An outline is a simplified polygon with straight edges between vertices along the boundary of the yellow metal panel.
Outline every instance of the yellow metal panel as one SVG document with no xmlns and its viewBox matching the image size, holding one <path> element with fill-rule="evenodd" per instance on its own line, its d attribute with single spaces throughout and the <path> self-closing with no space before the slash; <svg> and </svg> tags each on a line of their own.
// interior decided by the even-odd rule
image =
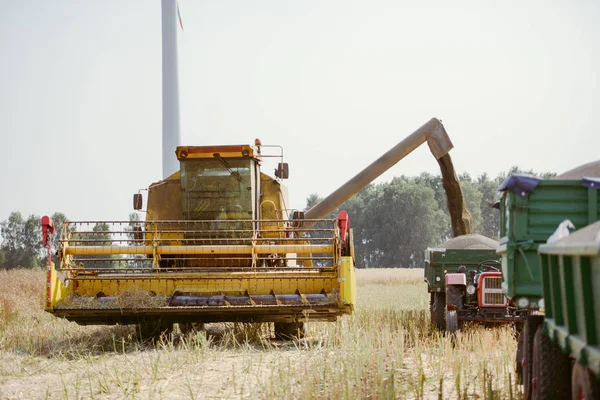
<svg viewBox="0 0 600 400">
<path fill-rule="evenodd" d="M 55 269 L 54 263 L 50 263 L 52 264 L 47 268 L 47 289 L 46 310 L 51 311 L 55 305 L 64 298 L 68 294 L 69 290 L 63 283 L 59 276 L 60 272 Z"/>
<path fill-rule="evenodd" d="M 350 312 L 352 311 L 356 302 L 356 281 L 354 265 L 352 257 L 348 256 L 349 257 L 342 257 L 341 260 L 340 289 L 340 297 L 341 305 L 350 306 Z"/>
</svg>

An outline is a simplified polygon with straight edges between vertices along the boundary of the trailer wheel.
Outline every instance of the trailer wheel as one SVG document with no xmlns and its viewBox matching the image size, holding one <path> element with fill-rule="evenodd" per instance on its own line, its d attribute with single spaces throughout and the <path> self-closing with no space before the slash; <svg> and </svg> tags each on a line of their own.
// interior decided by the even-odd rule
<svg viewBox="0 0 600 400">
<path fill-rule="evenodd" d="M 306 333 L 305 328 L 304 322 L 285 323 L 279 322 L 274 322 L 274 330 L 276 339 L 283 340 L 291 340 L 295 339 L 304 338 Z"/>
<path fill-rule="evenodd" d="M 530 400 L 532 397 L 532 389 L 533 343 L 536 330 L 543 320 L 543 316 L 529 316 L 525 322 L 521 335 L 523 336 L 523 342 L 521 363 L 522 367 L 522 376 L 524 400 Z"/>
<path fill-rule="evenodd" d="M 564 354 L 559 346 L 555 344 L 546 336 L 542 334 L 542 325 L 539 325 L 535 333 L 533 349 L 532 388 L 532 392 L 533 398 L 537 400 L 550 399 L 563 399 L 568 398 L 571 388 L 571 382 L 569 375 L 571 367 L 571 363 L 568 355 Z"/>
<path fill-rule="evenodd" d="M 433 297 L 434 297 L 433 301 L 432 310 L 432 320 L 437 329 L 444 331 L 446 327 L 445 315 L 446 309 L 446 304 L 445 293 L 441 292 L 435 292 Z"/>
<path fill-rule="evenodd" d="M 580 399 L 591 400 L 600 399 L 600 386 L 595 379 L 590 369 L 578 363 L 575 363 L 572 370 L 571 389 L 571 399 L 579 400 Z"/>
<path fill-rule="evenodd" d="M 515 364 L 515 369 L 517 384 L 523 384 L 523 366 L 522 362 L 523 358 L 524 334 L 524 333 L 522 329 L 518 336 L 518 343 Z"/>
<path fill-rule="evenodd" d="M 457 311 L 455 310 L 447 310 L 446 315 L 446 331 L 452 333 L 454 333 L 458 331 L 458 318 Z"/>
</svg>

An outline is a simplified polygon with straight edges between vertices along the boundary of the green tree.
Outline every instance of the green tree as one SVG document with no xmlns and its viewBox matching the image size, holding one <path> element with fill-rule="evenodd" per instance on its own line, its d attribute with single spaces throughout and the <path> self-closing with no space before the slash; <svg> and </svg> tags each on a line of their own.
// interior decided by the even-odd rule
<svg viewBox="0 0 600 400">
<path fill-rule="evenodd" d="M 56 212 L 50 217 L 54 224 L 55 230 L 53 237 L 52 247 L 55 252 L 60 246 L 60 240 L 62 237 L 64 225 L 68 220 L 65 214 L 60 212 Z"/>
<path fill-rule="evenodd" d="M 306 200 L 306 210 L 310 209 L 311 208 L 323 199 L 323 198 L 318 196 L 318 194 L 314 193 L 313 193 L 309 195 L 309 196 Z"/>
<path fill-rule="evenodd" d="M 402 177 L 395 178 L 388 184 L 383 184 L 378 197 L 371 202 L 370 211 L 373 215 L 368 216 L 369 225 L 366 232 L 376 246 L 372 250 L 372 264 L 368 267 L 413 267 L 422 265 L 424 249 L 439 243 L 442 239 L 442 233 L 448 219 L 440 209 L 431 188 L 420 185 L 409 179 Z"/>
<path fill-rule="evenodd" d="M 499 210 L 492 207 L 500 198 L 497 188 L 504 179 L 504 176 L 500 175 L 494 179 L 490 179 L 490 177 L 485 173 L 477 178 L 477 186 L 481 194 L 481 198 L 479 206 L 481 214 L 481 228 L 478 233 L 490 238 L 498 240 L 499 238 Z"/>
<path fill-rule="evenodd" d="M 68 220 L 65 214 L 60 212 L 56 212 L 50 217 L 54 224 L 55 231 L 52 237 L 52 261 L 56 264 L 54 265 L 59 265 L 59 261 L 56 253 L 60 248 L 60 241 L 63 237 L 64 225 Z M 70 230 L 73 230 L 72 226 Z M 45 259 L 44 262 L 45 265 Z"/>
<path fill-rule="evenodd" d="M 35 215 L 30 215 L 26 220 L 20 212 L 12 212 L 7 220 L 0 223 L 0 233 L 2 237 L 2 243 L 0 247 L 4 255 L 3 267 L 8 269 L 20 267 L 31 268 L 41 267 L 42 263 L 41 259 L 43 252 L 41 238 L 40 217 Z"/>
</svg>

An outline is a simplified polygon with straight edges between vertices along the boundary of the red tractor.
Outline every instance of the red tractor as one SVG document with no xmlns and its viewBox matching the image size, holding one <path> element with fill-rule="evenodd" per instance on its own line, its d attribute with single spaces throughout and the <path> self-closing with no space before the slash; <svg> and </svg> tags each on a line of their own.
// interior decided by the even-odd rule
<svg viewBox="0 0 600 400">
<path fill-rule="evenodd" d="M 510 303 L 504 294 L 501 287 L 502 279 L 499 260 L 487 260 L 479 263 L 475 270 L 469 270 L 463 265 L 459 266 L 457 273 L 445 273 L 446 311 L 446 331 L 456 332 L 464 321 L 471 321 L 487 323 L 504 323 L 522 320 L 526 316 L 521 314 Z"/>
</svg>

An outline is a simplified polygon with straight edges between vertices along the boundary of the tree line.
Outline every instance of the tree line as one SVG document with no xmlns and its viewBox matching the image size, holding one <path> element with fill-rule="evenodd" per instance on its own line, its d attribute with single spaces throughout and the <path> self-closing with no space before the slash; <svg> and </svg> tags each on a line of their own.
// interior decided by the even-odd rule
<svg viewBox="0 0 600 400">
<path fill-rule="evenodd" d="M 16 210 L 10 214 L 8 218 L 0 223 L 0 269 L 25 268 L 41 268 L 46 265 L 48 254 L 42 243 L 41 216 L 33 214 L 26 217 Z M 55 233 L 52 237 L 52 258 L 54 262 L 58 262 L 55 252 L 59 248 L 64 226 L 68 219 L 64 213 L 56 212 L 50 216 L 55 226 Z M 108 224 L 99 221 L 92 227 L 92 231 L 97 233 L 94 238 L 100 243 L 110 244 L 111 237 Z M 139 214 L 132 212 L 129 216 L 130 226 L 124 228 L 132 233 L 127 236 L 133 236 L 132 229 L 139 220 Z M 70 230 L 72 236 L 78 234 L 72 226 Z"/>
<path fill-rule="evenodd" d="M 423 173 L 415 177 L 402 176 L 393 178 L 390 182 L 369 185 L 331 214 L 329 218 L 335 218 L 340 208 L 348 212 L 354 233 L 356 265 L 361 268 L 390 267 L 419 267 L 423 265 L 424 250 L 428 247 L 434 247 L 453 236 L 441 176 L 435 174 Z M 0 269 L 19 268 L 39 268 L 45 266 L 47 254 L 42 245 L 40 215 L 30 215 L 26 217 L 16 210 L 5 220 L 0 223 Z M 553 173 L 538 174 L 533 171 L 523 171 L 514 167 L 508 171 L 492 178 L 485 173 L 475 178 L 466 173 L 459 176 L 465 201 L 472 217 L 473 231 L 496 240 L 499 234 L 499 211 L 490 206 L 499 198 L 497 187 L 512 173 L 527 173 L 545 178 L 553 177 Z M 57 250 L 64 222 L 68 220 L 65 214 L 58 212 L 51 215 L 57 232 L 53 237 L 53 249 Z M 306 210 L 321 200 L 318 194 L 311 194 L 307 199 Z M 98 223 L 92 230 L 96 232 L 106 232 L 108 228 L 107 224 Z M 139 219 L 138 213 L 131 213 L 130 220 L 133 227 Z"/>
</svg>

